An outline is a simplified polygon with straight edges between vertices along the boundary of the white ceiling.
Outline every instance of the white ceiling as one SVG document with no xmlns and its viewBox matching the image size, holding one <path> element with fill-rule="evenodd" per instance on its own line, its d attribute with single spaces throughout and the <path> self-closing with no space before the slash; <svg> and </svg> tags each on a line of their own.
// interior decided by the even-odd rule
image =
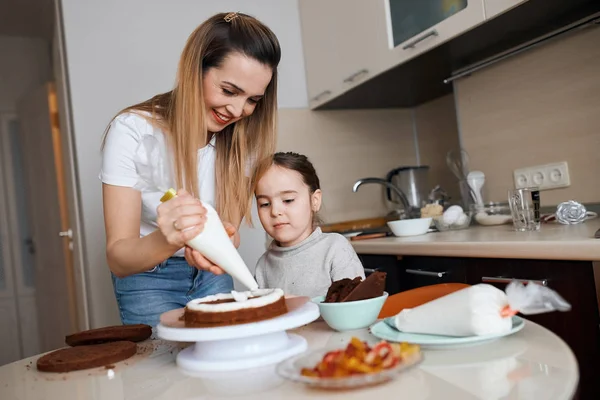
<svg viewBox="0 0 600 400">
<path fill-rule="evenodd" d="M 51 40 L 53 31 L 54 21 L 54 0 L 0 0 L 0 35 L 20 36 L 31 37 L 41 37 Z"/>
</svg>

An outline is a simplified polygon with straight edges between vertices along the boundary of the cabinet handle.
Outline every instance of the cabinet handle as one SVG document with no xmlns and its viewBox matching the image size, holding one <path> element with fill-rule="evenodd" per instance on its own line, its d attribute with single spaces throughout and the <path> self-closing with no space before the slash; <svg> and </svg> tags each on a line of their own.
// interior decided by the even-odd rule
<svg viewBox="0 0 600 400">
<path fill-rule="evenodd" d="M 370 274 L 375 272 L 379 270 L 379 268 L 366 268 L 365 266 L 364 271 L 364 272 Z"/>
<path fill-rule="evenodd" d="M 438 36 L 438 32 L 435 30 L 431 30 L 422 36 L 408 43 L 401 48 L 404 50 L 406 50 L 410 48 L 414 48 L 417 44 L 426 39 L 432 36 Z"/>
<path fill-rule="evenodd" d="M 331 94 L 331 91 L 329 90 L 327 90 L 320 93 L 312 98 L 311 101 L 318 101 L 325 96 L 327 96 Z"/>
<path fill-rule="evenodd" d="M 433 277 L 437 277 L 442 278 L 448 272 L 444 271 L 440 272 L 433 271 L 429 271 L 410 269 L 405 269 L 406 273 L 411 274 L 417 275 L 421 275 Z"/>
<path fill-rule="evenodd" d="M 516 281 L 521 283 L 525 283 L 532 282 L 543 286 L 547 286 L 548 282 L 548 279 L 535 280 L 521 279 L 514 278 L 498 277 L 482 277 L 481 280 L 485 283 L 504 283 L 508 284 L 513 281 Z"/>
<path fill-rule="evenodd" d="M 355 81 L 358 77 L 368 73 L 368 71 L 367 69 L 363 69 L 351 75 L 343 80 L 344 83 L 350 83 Z"/>
</svg>

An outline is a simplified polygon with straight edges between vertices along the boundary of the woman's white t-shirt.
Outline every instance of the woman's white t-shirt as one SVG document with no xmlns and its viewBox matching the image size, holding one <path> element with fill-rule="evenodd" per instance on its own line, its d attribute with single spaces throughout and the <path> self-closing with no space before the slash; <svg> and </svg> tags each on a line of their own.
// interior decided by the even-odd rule
<svg viewBox="0 0 600 400">
<path fill-rule="evenodd" d="M 167 154 L 165 136 L 161 129 L 152 125 L 148 120 L 138 114 L 129 112 L 119 115 L 113 121 L 108 131 L 103 152 L 102 167 L 99 177 L 103 183 L 116 186 L 133 187 L 140 184 L 141 179 L 138 168 L 140 164 L 139 152 L 144 151 L 142 141 L 149 139 L 148 134 L 157 140 L 154 142 L 163 148 L 163 154 Z M 215 207 L 215 162 L 216 158 L 215 141 L 214 135 L 208 145 L 198 150 L 198 173 L 200 200 Z M 159 190 L 147 190 L 142 190 L 142 203 L 140 233 L 140 237 L 150 234 L 157 229 L 157 208 L 164 193 Z M 152 168 L 152 163 L 156 161 L 148 157 L 147 162 L 151 165 L 143 165 L 144 168 Z M 180 249 L 174 256 L 183 256 L 184 250 Z"/>
</svg>

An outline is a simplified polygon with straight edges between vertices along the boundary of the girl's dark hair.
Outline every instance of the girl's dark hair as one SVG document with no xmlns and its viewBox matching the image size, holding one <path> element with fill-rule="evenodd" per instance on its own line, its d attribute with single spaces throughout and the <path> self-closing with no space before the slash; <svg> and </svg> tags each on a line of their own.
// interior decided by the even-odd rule
<svg viewBox="0 0 600 400">
<path fill-rule="evenodd" d="M 314 167 L 306 156 L 292 152 L 278 152 L 274 154 L 273 161 L 273 165 L 296 171 L 302 176 L 303 181 L 309 188 L 311 194 L 320 188 L 320 184 L 318 176 Z"/>
<path fill-rule="evenodd" d="M 301 176 L 303 181 L 309 188 L 311 194 L 320 189 L 320 181 L 313 165 L 305 155 L 292 152 L 276 152 L 273 157 L 273 165 L 298 172 Z M 313 215 L 313 226 L 320 226 L 323 222 L 316 212 Z"/>
</svg>

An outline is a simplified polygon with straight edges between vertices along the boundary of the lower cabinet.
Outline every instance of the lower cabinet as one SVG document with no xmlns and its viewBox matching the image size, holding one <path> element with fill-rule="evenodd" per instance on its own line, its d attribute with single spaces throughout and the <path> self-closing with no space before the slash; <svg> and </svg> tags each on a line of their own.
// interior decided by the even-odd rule
<svg viewBox="0 0 600 400">
<path fill-rule="evenodd" d="M 555 290 L 573 306 L 569 312 L 557 312 L 523 317 L 541 325 L 558 335 L 570 346 L 577 358 L 580 369 L 579 399 L 600 398 L 600 380 L 595 369 L 600 356 L 600 319 L 592 263 L 581 261 L 466 258 L 412 256 L 400 258 L 393 256 L 379 256 L 360 254 L 365 270 L 376 268 L 388 272 L 395 268 L 395 273 L 389 274 L 387 279 L 391 294 L 433 284 L 454 282 L 472 284 L 489 283 L 504 291 L 507 284 L 514 279 L 539 282 Z"/>
<path fill-rule="evenodd" d="M 571 304 L 572 308 L 569 312 L 554 312 L 523 317 L 547 328 L 559 336 L 570 346 L 578 360 L 580 372 L 579 398 L 584 399 L 600 398 L 600 384 L 596 368 L 600 353 L 600 321 L 592 263 L 579 261 L 499 259 L 467 259 L 467 284 L 486 283 L 492 284 L 503 290 L 512 279 L 533 280 L 552 288 Z"/>
<path fill-rule="evenodd" d="M 368 255 L 358 254 L 359 257 L 363 265 L 365 272 L 365 277 L 376 271 L 386 272 L 386 285 L 385 290 L 390 295 L 404 291 L 400 284 L 402 280 L 400 276 L 401 274 L 401 270 L 398 266 L 398 260 L 396 256 L 382 255 Z"/>
</svg>

